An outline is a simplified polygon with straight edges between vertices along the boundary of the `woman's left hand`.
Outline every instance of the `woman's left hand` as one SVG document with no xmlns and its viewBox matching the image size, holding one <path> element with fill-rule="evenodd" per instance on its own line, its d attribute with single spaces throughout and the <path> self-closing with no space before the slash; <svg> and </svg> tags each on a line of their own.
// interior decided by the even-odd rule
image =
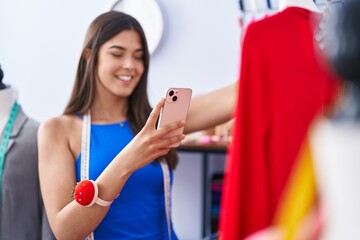
<svg viewBox="0 0 360 240">
<path fill-rule="evenodd" d="M 155 159 L 161 156 L 166 155 L 174 144 L 178 143 L 185 138 L 185 134 L 175 134 L 176 131 L 184 126 L 185 122 L 181 121 L 168 124 L 156 130 L 156 124 L 162 107 L 163 107 L 165 100 L 161 99 L 152 111 L 144 127 L 125 148 L 121 151 L 120 155 L 124 155 L 121 158 L 128 161 L 129 165 L 127 166 L 132 172 L 146 165 Z"/>
</svg>

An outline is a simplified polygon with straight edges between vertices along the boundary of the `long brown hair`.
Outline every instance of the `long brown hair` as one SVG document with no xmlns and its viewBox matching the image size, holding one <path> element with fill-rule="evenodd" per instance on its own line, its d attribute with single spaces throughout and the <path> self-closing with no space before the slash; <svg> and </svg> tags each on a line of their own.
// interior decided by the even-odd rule
<svg viewBox="0 0 360 240">
<path fill-rule="evenodd" d="M 137 20 L 131 16 L 121 12 L 111 11 L 102 14 L 93 20 L 88 29 L 79 61 L 74 84 L 70 99 L 64 111 L 64 114 L 75 114 L 84 115 L 90 109 L 95 97 L 95 88 L 96 74 L 98 62 L 98 55 L 100 47 L 119 33 L 125 30 L 135 30 L 140 36 L 142 47 L 144 52 L 143 56 L 144 72 L 137 86 L 129 97 L 129 103 L 127 117 L 132 130 L 135 135 L 143 128 L 152 109 L 148 99 L 147 88 L 147 84 L 150 56 L 146 39 L 145 34 L 141 26 Z M 172 149 L 165 157 L 171 169 L 174 169 L 178 161 L 178 157 L 175 150 Z"/>
</svg>

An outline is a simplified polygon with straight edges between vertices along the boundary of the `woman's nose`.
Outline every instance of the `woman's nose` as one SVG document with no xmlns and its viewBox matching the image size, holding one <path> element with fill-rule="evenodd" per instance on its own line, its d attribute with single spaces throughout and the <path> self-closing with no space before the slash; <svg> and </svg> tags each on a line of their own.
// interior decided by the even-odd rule
<svg viewBox="0 0 360 240">
<path fill-rule="evenodd" d="M 123 68 L 126 69 L 133 69 L 134 67 L 134 59 L 133 59 L 130 57 L 126 57 L 123 62 L 122 65 Z"/>
</svg>

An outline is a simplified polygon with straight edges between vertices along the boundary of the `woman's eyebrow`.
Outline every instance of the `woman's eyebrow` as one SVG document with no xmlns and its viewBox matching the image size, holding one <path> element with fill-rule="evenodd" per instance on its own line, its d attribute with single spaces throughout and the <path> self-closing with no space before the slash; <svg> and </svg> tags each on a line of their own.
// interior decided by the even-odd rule
<svg viewBox="0 0 360 240">
<path fill-rule="evenodd" d="M 114 46 L 111 46 L 107 49 L 113 49 L 113 48 L 121 50 L 125 50 L 125 48 L 117 45 L 112 45 Z M 135 50 L 137 52 L 144 51 L 144 49 L 143 48 L 140 48 Z"/>
<path fill-rule="evenodd" d="M 114 45 L 112 46 L 110 46 L 109 49 L 115 48 L 121 50 L 125 50 L 125 48 L 120 46 Z"/>
</svg>

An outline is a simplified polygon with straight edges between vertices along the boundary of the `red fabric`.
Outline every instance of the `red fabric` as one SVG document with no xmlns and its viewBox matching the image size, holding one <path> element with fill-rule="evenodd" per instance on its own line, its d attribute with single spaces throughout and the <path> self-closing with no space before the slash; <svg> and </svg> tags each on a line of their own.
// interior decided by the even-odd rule
<svg viewBox="0 0 360 240">
<path fill-rule="evenodd" d="M 235 112 L 236 119 L 233 135 L 233 141 L 228 154 L 225 179 L 221 205 L 220 226 L 220 235 L 222 240 L 237 240 L 242 239 L 250 234 L 267 227 L 271 224 L 284 188 L 309 125 L 315 116 L 332 98 L 337 88 L 337 82 L 329 80 L 330 76 L 321 67 L 317 60 L 313 31 L 319 17 L 304 9 L 294 7 L 290 7 L 281 12 L 250 24 L 245 33 L 243 40 L 237 108 Z"/>
</svg>

